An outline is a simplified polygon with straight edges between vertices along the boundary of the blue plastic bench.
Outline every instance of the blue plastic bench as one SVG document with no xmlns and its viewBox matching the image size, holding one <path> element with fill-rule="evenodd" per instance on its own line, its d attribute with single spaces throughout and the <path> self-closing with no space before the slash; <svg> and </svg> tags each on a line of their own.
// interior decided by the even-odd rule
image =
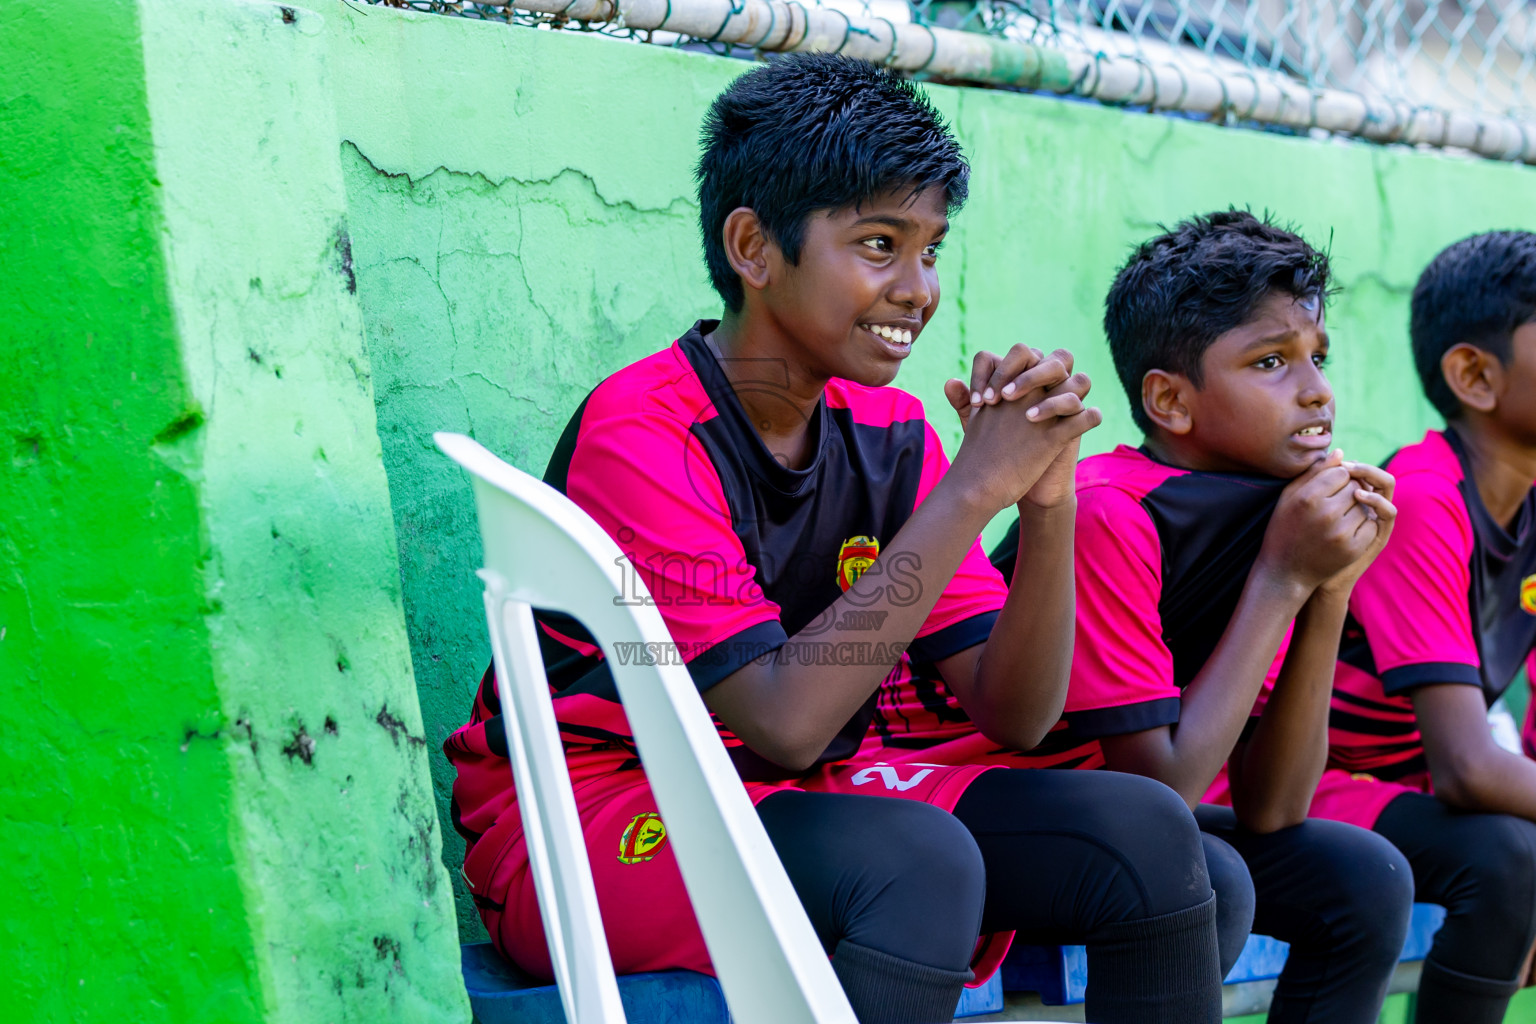
<svg viewBox="0 0 1536 1024">
<path fill-rule="evenodd" d="M 956 1010 L 956 1018 L 1002 1012 L 1005 992 L 1035 992 L 1046 1006 L 1082 1003 L 1086 986 L 1087 961 L 1084 947 L 1014 946 L 999 972 L 985 985 L 965 991 Z M 481 1024 L 566 1024 L 556 987 L 535 981 L 499 956 L 489 942 L 462 946 L 463 972 L 475 1018 Z M 618 979 L 620 997 L 630 1024 L 729 1024 L 730 1018 L 721 989 L 714 978 L 693 972 L 678 970 L 623 976 Z M 1227 985 L 1275 979 L 1283 968 L 1289 945 L 1269 937 L 1252 935 L 1226 981 Z M 1424 958 L 1445 916 L 1442 907 L 1416 903 L 1401 961 L 1415 961 Z"/>
<path fill-rule="evenodd" d="M 539 982 L 505 961 L 488 942 L 461 946 L 463 974 L 477 1024 L 566 1024 L 563 1009 L 555 986 Z M 720 986 L 713 977 L 684 969 L 622 976 L 618 978 L 619 995 L 629 1024 L 729 1024 L 730 1018 Z M 1001 1012 L 1003 1008 L 1003 990 L 1000 975 L 995 975 L 986 985 L 966 990 L 957 1008 L 957 1017 Z"/>
<path fill-rule="evenodd" d="M 1026 947 L 1012 949 L 999 972 L 1005 991 L 1036 992 L 1045 1005 L 1082 1003 L 1086 986 L 1087 960 L 1084 947 Z M 1266 936 L 1252 935 L 1225 982 L 1230 985 L 1278 978 L 1288 953 L 1288 944 Z M 1416 903 L 1401 961 L 1416 961 L 1424 958 L 1445 916 L 1443 907 Z"/>
</svg>

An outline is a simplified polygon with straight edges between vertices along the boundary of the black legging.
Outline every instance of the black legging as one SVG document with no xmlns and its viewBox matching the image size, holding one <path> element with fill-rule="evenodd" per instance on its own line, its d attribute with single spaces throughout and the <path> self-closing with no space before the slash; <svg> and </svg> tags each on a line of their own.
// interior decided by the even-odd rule
<svg viewBox="0 0 1536 1024">
<path fill-rule="evenodd" d="M 1202 805 L 1194 813 L 1203 832 L 1237 852 L 1251 877 L 1255 900 L 1253 931 L 1291 943 L 1287 961 L 1276 988 L 1268 1017 L 1270 1024 L 1359 1024 L 1376 1021 L 1405 938 L 1414 896 L 1409 864 L 1393 845 L 1372 832 L 1337 822 L 1312 819 L 1271 833 L 1260 834 L 1241 829 L 1231 808 Z M 1210 856 L 1214 881 L 1228 887 L 1215 872 L 1232 869 L 1230 858 Z"/>
<path fill-rule="evenodd" d="M 1394 799 L 1379 816 L 1374 830 L 1391 841 L 1408 859 L 1417 889 L 1417 901 L 1444 905 L 1448 914 L 1423 965 L 1416 1005 L 1416 1024 L 1496 1024 L 1503 1020 L 1510 998 L 1518 987 L 1525 957 L 1536 937 L 1536 824 L 1513 816 L 1460 812 L 1429 795 L 1405 794 Z"/>
<path fill-rule="evenodd" d="M 1221 1004 L 1215 925 L 1216 910 L 1199 833 L 1188 810 L 1171 790 L 1146 778 L 1107 772 L 1060 772 L 996 769 L 977 778 L 950 815 L 929 805 L 894 798 L 795 793 L 775 794 L 759 804 L 759 814 L 862 1023 L 948 1020 L 979 931 L 1017 931 L 1025 943 L 1085 943 L 1089 950 L 1088 1020 L 1103 1024 L 1216 1024 Z"/>
</svg>

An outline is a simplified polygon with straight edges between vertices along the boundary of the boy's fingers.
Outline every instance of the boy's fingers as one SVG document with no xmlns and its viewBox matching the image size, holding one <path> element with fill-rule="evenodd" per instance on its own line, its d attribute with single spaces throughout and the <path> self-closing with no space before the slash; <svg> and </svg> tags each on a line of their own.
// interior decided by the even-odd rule
<svg viewBox="0 0 1536 1024">
<path fill-rule="evenodd" d="M 968 408 L 970 404 L 970 395 L 965 383 L 957 378 L 951 378 L 944 383 L 943 390 L 946 398 L 958 414 Z"/>
<path fill-rule="evenodd" d="M 1047 397 L 1027 410 L 1026 415 L 1032 421 L 1039 422 L 1054 418 L 1073 416 L 1083 411 L 1084 407 L 1080 396 L 1073 392 L 1064 392 Z"/>
<path fill-rule="evenodd" d="M 1312 486 L 1327 496 L 1332 497 L 1356 485 L 1356 481 L 1344 466 L 1330 466 L 1321 470 L 1314 479 Z"/>
<path fill-rule="evenodd" d="M 1369 488 L 1381 493 L 1391 496 L 1395 488 L 1395 479 L 1392 474 L 1379 467 L 1364 463 L 1348 463 L 1347 467 L 1350 471 L 1353 478 Z"/>
<path fill-rule="evenodd" d="M 1395 505 L 1383 494 L 1366 490 L 1362 488 L 1356 490 L 1353 495 L 1357 503 L 1370 509 L 1382 520 L 1389 521 L 1394 520 L 1397 513 Z"/>
<path fill-rule="evenodd" d="M 971 406 L 981 405 L 983 392 L 986 386 L 986 382 L 1001 359 L 997 354 L 987 351 L 980 351 L 974 356 L 970 379 L 969 398 Z"/>
<path fill-rule="evenodd" d="M 1053 389 L 1053 393 L 1059 393 L 1069 391 L 1076 394 L 1080 397 L 1085 397 L 1092 387 L 1091 378 L 1085 373 L 1079 372 L 1070 374 L 1057 388 Z"/>
<path fill-rule="evenodd" d="M 1080 437 L 1088 431 L 1098 426 L 1102 421 L 1103 417 L 1100 409 L 1096 407 L 1087 407 L 1077 414 L 1059 419 L 1053 429 L 1064 433 L 1063 443 L 1069 442 L 1075 438 Z"/>
<path fill-rule="evenodd" d="M 1069 370 L 1053 356 L 1042 360 L 1003 386 L 998 394 L 1005 400 L 1012 400 L 1043 391 L 1048 394 L 1069 379 Z"/>
<path fill-rule="evenodd" d="M 1293 488 L 1297 491 L 1309 490 L 1315 486 L 1315 482 L 1323 473 L 1342 465 L 1342 457 L 1339 450 L 1335 450 L 1316 460 L 1301 474 L 1288 485 L 1288 489 Z"/>
<path fill-rule="evenodd" d="M 989 403 L 1020 393 L 1015 379 L 1041 364 L 1044 355 L 1037 349 L 1020 343 L 1013 346 L 996 365 L 982 388 L 983 401 Z"/>
<path fill-rule="evenodd" d="M 1057 349 L 1048 356 L 1042 356 L 1033 369 L 1038 376 L 1027 374 L 1003 386 L 1000 393 L 1006 398 L 1012 399 L 1026 394 L 1034 387 L 1053 388 L 1070 377 L 1074 363 L 1074 358 L 1071 352 L 1065 349 Z M 1047 373 L 1046 366 L 1051 368 Z"/>
</svg>

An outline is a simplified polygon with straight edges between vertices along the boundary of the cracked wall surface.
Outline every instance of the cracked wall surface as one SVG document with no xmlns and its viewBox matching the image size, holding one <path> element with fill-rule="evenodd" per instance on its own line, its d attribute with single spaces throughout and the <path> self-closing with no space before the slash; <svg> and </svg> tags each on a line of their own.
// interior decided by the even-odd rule
<svg viewBox="0 0 1536 1024">
<path fill-rule="evenodd" d="M 363 314 L 397 532 L 407 620 L 442 821 L 452 776 L 439 744 L 464 718 L 489 653 L 474 568 L 479 557 L 470 492 L 463 475 L 430 445 L 433 429 L 464 430 L 530 473 L 540 475 L 562 427 L 581 399 L 603 376 L 670 343 L 697 318 L 718 313 L 699 255 L 691 177 L 699 121 L 710 99 L 748 64 L 597 38 L 338 5 L 325 9 L 337 32 L 338 121 Z M 1416 385 L 1406 349 L 1407 297 L 1419 270 L 1440 246 L 1479 229 L 1536 225 L 1536 175 L 1528 168 L 1430 153 L 1245 131 L 1001 91 L 932 87 L 929 94 L 953 122 L 974 167 L 970 204 L 956 219 L 940 263 L 944 302 L 895 383 L 922 398 L 948 446 L 959 441 L 940 389 L 980 349 L 1004 350 L 1015 342 L 1072 349 L 1093 380 L 1107 422 L 1084 442 L 1089 452 L 1138 441 L 1100 329 L 1103 293 L 1130 246 L 1178 217 L 1233 205 L 1273 210 L 1331 251 L 1341 287 L 1329 314 L 1340 443 L 1352 457 L 1380 459 L 1436 422 Z M 460 928 L 467 939 L 481 928 L 459 889 Z M 456 867 L 463 845 L 446 829 L 444 859 Z"/>
</svg>

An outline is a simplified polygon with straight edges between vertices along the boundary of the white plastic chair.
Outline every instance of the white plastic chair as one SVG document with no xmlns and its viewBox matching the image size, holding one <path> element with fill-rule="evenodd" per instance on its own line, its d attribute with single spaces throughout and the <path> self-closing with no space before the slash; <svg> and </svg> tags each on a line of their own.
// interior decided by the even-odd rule
<svg viewBox="0 0 1536 1024">
<path fill-rule="evenodd" d="M 485 602 L 511 763 L 541 915 L 561 996 L 569 1024 L 623 1024 L 623 1014 L 539 648 L 531 605 L 561 611 L 576 617 L 592 632 L 605 653 L 732 1017 L 739 1024 L 857 1024 L 845 996 L 685 667 L 674 663 L 643 665 L 615 657 L 615 644 L 671 644 L 669 633 L 653 604 L 625 601 L 621 550 L 574 502 L 460 434 L 436 433 L 437 446 L 471 473 L 485 553 Z"/>
</svg>

